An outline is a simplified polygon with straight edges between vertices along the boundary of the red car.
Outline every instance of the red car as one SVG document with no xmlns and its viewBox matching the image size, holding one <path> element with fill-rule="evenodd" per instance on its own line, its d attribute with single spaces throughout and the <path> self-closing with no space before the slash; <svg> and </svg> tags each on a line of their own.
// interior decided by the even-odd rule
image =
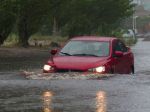
<svg viewBox="0 0 150 112">
<path fill-rule="evenodd" d="M 127 74 L 134 73 L 134 58 L 133 53 L 132 53 L 130 48 L 126 46 L 125 45 L 122 41 L 116 38 L 110 37 L 103 37 L 87 36 L 83 36 L 81 37 L 77 37 L 72 39 L 60 50 L 52 50 L 51 53 L 53 56 L 48 60 L 47 64 L 44 65 L 43 70 L 44 73 L 64 72 L 80 72 L 91 73 L 89 72 L 102 74 L 109 73 Z"/>
</svg>

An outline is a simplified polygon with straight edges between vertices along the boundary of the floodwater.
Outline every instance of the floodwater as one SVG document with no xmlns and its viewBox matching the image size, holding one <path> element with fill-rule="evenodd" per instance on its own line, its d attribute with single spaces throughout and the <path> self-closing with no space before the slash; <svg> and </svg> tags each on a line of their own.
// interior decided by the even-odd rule
<svg viewBox="0 0 150 112">
<path fill-rule="evenodd" d="M 6 72 L 0 72 L 0 112 L 150 112 L 150 101 L 149 97 L 150 89 L 150 74 L 149 70 L 150 66 L 149 61 L 150 63 L 150 42 L 147 42 L 140 40 L 138 44 L 132 47 L 133 51 L 135 55 L 135 64 L 136 74 L 132 75 L 117 75 L 105 78 L 91 78 L 86 78 L 82 76 L 80 78 L 79 74 L 70 75 L 70 77 L 67 75 L 57 74 L 56 79 L 51 80 L 46 78 L 44 79 L 39 78 L 27 79 L 22 75 L 18 72 L 10 70 Z M 43 63 L 42 61 L 38 63 Z"/>
<path fill-rule="evenodd" d="M 47 50 L 41 49 L 37 49 L 39 50 L 30 48 L 28 49 L 22 48 L 18 49 L 20 48 L 10 48 L 13 50 L 9 50 L 9 48 L 0 48 L 0 72 L 17 71 L 18 73 L 18 71 L 27 70 L 32 70 L 41 68 L 43 65 L 47 60 L 49 56 L 49 51 Z"/>
</svg>

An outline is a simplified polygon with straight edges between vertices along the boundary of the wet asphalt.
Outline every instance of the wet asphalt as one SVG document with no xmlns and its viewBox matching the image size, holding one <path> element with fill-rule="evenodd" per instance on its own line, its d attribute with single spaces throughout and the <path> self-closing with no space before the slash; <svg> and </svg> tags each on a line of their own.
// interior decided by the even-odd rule
<svg viewBox="0 0 150 112">
<path fill-rule="evenodd" d="M 19 74 L 21 73 L 16 71 L 2 72 L 0 70 L 0 112 L 150 112 L 150 53 L 150 42 L 140 40 L 136 45 L 132 47 L 135 57 L 135 69 L 136 73 L 133 75 L 119 75 L 119 74 L 109 78 L 97 79 L 89 79 L 87 80 L 79 78 L 73 79 L 65 79 L 65 78 L 57 80 L 40 80 L 42 79 L 37 80 L 27 79 L 22 75 Z M 60 74 L 61 78 L 64 74 Z"/>
</svg>

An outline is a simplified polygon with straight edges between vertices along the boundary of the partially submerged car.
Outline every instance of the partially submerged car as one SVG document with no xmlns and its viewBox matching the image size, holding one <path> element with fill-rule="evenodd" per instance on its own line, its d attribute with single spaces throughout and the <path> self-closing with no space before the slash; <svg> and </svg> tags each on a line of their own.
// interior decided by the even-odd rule
<svg viewBox="0 0 150 112">
<path fill-rule="evenodd" d="M 52 56 L 44 66 L 43 68 L 43 72 L 46 73 L 65 72 L 75 72 L 94 73 L 103 74 L 108 73 L 115 74 L 113 73 L 123 74 L 127 74 L 134 73 L 134 57 L 132 52 L 130 48 L 125 45 L 122 41 L 116 38 L 110 37 L 105 37 L 87 36 L 83 36 L 81 37 L 76 37 L 70 40 L 62 49 L 58 50 L 52 50 L 51 52 Z"/>
</svg>

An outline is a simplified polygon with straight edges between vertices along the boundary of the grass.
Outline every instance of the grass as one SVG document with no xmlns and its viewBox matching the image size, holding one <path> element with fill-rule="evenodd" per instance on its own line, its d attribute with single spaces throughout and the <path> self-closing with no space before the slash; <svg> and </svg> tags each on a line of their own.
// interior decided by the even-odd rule
<svg viewBox="0 0 150 112">
<path fill-rule="evenodd" d="M 68 39 L 67 37 L 57 36 L 47 36 L 36 34 L 34 35 L 32 35 L 29 40 L 29 42 L 32 42 L 36 40 L 39 41 L 45 41 L 45 43 L 53 43 L 51 42 L 58 43 L 60 45 L 65 43 Z"/>
<path fill-rule="evenodd" d="M 51 42 L 55 42 L 56 43 L 61 44 L 65 43 L 68 39 L 67 37 L 55 36 L 49 36 L 37 34 L 35 34 L 31 36 L 29 40 L 29 42 L 31 45 L 32 46 L 33 46 L 35 41 L 41 42 L 44 44 L 42 45 L 43 47 L 46 46 L 50 45 Z M 19 37 L 15 34 L 10 34 L 9 36 L 5 41 L 3 45 L 5 47 L 15 47 L 19 46 L 18 42 L 19 44 Z"/>
<path fill-rule="evenodd" d="M 18 46 L 19 38 L 16 34 L 10 34 L 6 40 L 4 42 L 3 46 L 7 47 L 11 47 Z"/>
</svg>

